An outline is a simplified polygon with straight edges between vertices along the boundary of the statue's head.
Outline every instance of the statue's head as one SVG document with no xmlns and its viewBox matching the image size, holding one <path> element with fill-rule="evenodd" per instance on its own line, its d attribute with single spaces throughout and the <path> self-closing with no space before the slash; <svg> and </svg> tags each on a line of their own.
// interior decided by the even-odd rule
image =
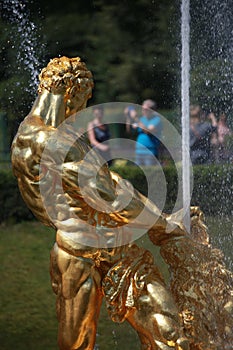
<svg viewBox="0 0 233 350">
<path fill-rule="evenodd" d="M 38 92 L 39 94 L 46 90 L 54 94 L 60 94 L 64 95 L 64 100 L 66 104 L 66 117 L 67 117 L 86 107 L 87 100 L 91 98 L 92 94 L 92 89 L 94 85 L 93 81 L 92 74 L 86 67 L 85 63 L 80 61 L 82 60 L 78 57 L 74 58 L 70 58 L 63 56 L 63 57 L 51 59 L 47 66 L 48 67 L 43 68 L 39 76 L 40 84 L 39 82 Z"/>
</svg>

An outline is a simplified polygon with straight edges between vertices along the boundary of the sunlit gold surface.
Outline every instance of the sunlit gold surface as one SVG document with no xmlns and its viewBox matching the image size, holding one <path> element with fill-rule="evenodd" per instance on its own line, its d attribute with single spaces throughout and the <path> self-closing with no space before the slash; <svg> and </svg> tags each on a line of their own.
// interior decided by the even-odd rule
<svg viewBox="0 0 233 350">
<path fill-rule="evenodd" d="M 170 217 L 160 213 L 156 206 L 136 191 L 130 203 L 119 212 L 106 211 L 108 202 L 113 202 L 116 196 L 116 187 L 120 179 L 118 175 L 110 172 L 107 166 L 102 166 L 97 183 L 93 186 L 91 179 L 99 165 L 99 159 L 96 153 L 90 160 L 83 159 L 90 150 L 90 146 L 83 137 L 79 138 L 68 122 L 56 138 L 57 127 L 69 117 L 85 107 L 93 86 L 92 76 L 80 58 L 69 59 L 64 57 L 51 61 L 41 74 L 37 98 L 30 113 L 21 124 L 12 145 L 12 161 L 14 173 L 18 179 L 19 188 L 26 203 L 40 221 L 56 230 L 56 242 L 51 252 L 50 270 L 53 289 L 57 296 L 57 313 L 59 324 L 58 344 L 61 350 L 85 349 L 90 350 L 94 348 L 97 323 L 102 299 L 105 295 L 109 313 L 113 321 L 120 322 L 127 320 L 138 333 L 143 349 L 175 349 L 186 350 L 231 349 L 226 347 L 232 339 L 232 275 L 225 268 L 219 253 L 208 246 L 208 237 L 197 210 L 193 210 L 193 233 L 195 240 L 187 234 L 179 218 L 179 213 Z M 127 223 L 133 227 L 147 228 L 146 224 L 151 217 L 158 219 L 149 232 L 152 242 L 161 246 L 161 253 L 173 272 L 170 290 L 166 285 L 154 262 L 150 252 L 133 244 L 119 246 L 120 239 L 126 235 L 123 224 Z M 89 182 L 86 191 L 90 203 L 98 204 L 97 191 L 106 202 L 106 208 L 94 209 L 85 200 L 79 188 L 78 175 L 81 171 Z M 52 145 L 55 156 L 40 167 L 41 157 L 48 141 L 54 136 Z M 40 184 L 44 185 L 45 197 L 52 198 L 53 205 L 48 216 L 41 197 Z M 119 245 L 114 248 L 101 248 L 103 240 L 107 243 L 112 228 L 117 229 L 112 237 Z M 100 226 L 108 229 L 101 239 L 96 229 Z M 177 224 L 171 233 L 166 232 L 167 222 Z M 86 237 L 95 243 L 93 247 L 80 243 Z M 59 183 L 57 169 L 55 165 L 59 165 L 62 173 L 62 183 Z M 64 148 L 73 143 L 72 147 L 64 158 Z M 145 208 L 144 220 L 138 219 L 138 214 Z"/>
<path fill-rule="evenodd" d="M 166 241 L 160 242 L 161 248 L 160 252 L 166 263 L 170 266 L 171 272 L 171 284 L 170 289 L 183 320 L 184 332 L 185 336 L 190 340 L 190 349 L 231 349 L 233 345 L 233 276 L 231 272 L 226 269 L 221 251 L 212 247 L 209 243 L 209 238 L 206 227 L 203 221 L 203 214 L 198 208 L 194 207 L 191 211 L 191 236 L 186 235 L 178 238 L 172 238 Z M 158 244 L 156 236 L 154 232 L 150 231 L 149 235 L 153 243 Z"/>
</svg>

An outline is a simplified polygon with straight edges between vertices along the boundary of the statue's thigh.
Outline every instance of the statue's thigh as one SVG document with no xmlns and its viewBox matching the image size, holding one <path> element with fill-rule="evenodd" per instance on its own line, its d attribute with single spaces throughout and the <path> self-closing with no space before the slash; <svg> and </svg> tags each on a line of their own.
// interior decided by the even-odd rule
<svg viewBox="0 0 233 350">
<path fill-rule="evenodd" d="M 99 273 L 92 262 L 88 259 L 73 256 L 61 249 L 56 244 L 51 253 L 51 263 L 50 268 L 53 287 L 57 295 L 57 314 L 59 322 L 59 341 L 60 349 L 86 349 L 86 346 L 91 349 L 94 345 L 96 333 L 96 327 L 102 300 L 101 283 L 101 278 Z M 89 327 L 86 326 L 88 322 Z"/>
</svg>

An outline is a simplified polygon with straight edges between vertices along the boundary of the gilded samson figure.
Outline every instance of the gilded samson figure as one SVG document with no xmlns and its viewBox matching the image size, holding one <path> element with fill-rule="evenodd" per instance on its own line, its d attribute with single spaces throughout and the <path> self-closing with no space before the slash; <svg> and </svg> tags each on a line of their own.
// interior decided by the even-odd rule
<svg viewBox="0 0 233 350">
<path fill-rule="evenodd" d="M 198 334 L 203 325 L 198 322 L 213 314 L 207 301 L 194 304 L 194 298 L 202 298 L 202 294 L 197 291 L 199 282 L 193 273 L 197 267 L 199 258 L 204 259 L 203 246 L 212 249 L 206 241 L 196 242 L 187 233 L 178 215 L 169 216 L 161 213 L 157 207 L 135 189 L 131 201 L 118 211 L 112 209 L 117 197 L 123 202 L 129 188 L 123 185 L 119 176 L 111 172 L 96 153 L 91 152 L 91 147 L 83 136 L 78 137 L 72 126 L 73 117 L 84 108 L 92 94 L 93 82 L 92 75 L 80 58 L 54 58 L 41 72 L 37 98 L 30 112 L 21 124 L 12 145 L 12 165 L 22 195 L 29 208 L 42 223 L 55 229 L 56 233 L 56 241 L 52 250 L 50 267 L 52 286 L 57 296 L 57 315 L 59 323 L 58 342 L 61 350 L 90 350 L 94 349 L 98 317 L 103 297 L 106 297 L 108 311 L 113 321 L 120 322 L 127 320 L 138 333 L 142 349 L 160 350 L 196 350 L 221 349 L 215 343 L 215 338 L 206 328 L 201 334 L 201 339 Z M 171 289 L 167 287 L 161 274 L 155 264 L 151 253 L 131 242 L 130 238 L 135 229 L 147 230 L 153 243 L 161 246 L 161 253 L 174 271 Z M 232 277 L 220 260 L 215 263 L 225 276 L 223 283 L 228 283 L 227 290 L 218 297 L 225 312 L 225 318 L 220 332 L 222 336 L 230 338 L 229 328 L 232 324 L 230 313 L 232 309 Z M 188 271 L 187 277 L 194 281 L 195 291 L 191 284 L 182 289 L 183 278 L 182 273 Z M 79 180 L 81 175 L 86 179 L 85 192 L 80 187 Z M 174 224 L 173 231 L 167 232 L 167 223 Z M 201 216 L 194 210 L 194 222 Z M 198 254 L 192 263 L 192 258 L 196 250 Z M 186 245 L 190 255 L 186 260 Z M 198 268 L 203 274 L 204 265 Z M 200 311 L 200 305 L 207 308 Z M 139 216 L 143 210 L 143 219 Z M 187 261 L 187 267 L 181 267 Z M 97 181 L 92 183 L 97 174 Z M 219 344 L 223 345 L 221 338 Z"/>
</svg>

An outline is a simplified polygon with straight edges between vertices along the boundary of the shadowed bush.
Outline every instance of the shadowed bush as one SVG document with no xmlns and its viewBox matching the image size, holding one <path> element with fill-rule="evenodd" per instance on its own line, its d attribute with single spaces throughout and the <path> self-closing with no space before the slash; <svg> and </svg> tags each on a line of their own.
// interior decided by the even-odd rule
<svg viewBox="0 0 233 350">
<path fill-rule="evenodd" d="M 17 180 L 12 173 L 11 170 L 7 170 L 3 171 L 0 171 L 0 205 L 1 209 L 0 214 L 0 222 L 11 220 L 15 222 L 19 222 L 23 220 L 32 220 L 33 216 L 31 212 L 27 207 L 24 202 L 22 198 L 18 187 Z"/>
</svg>

